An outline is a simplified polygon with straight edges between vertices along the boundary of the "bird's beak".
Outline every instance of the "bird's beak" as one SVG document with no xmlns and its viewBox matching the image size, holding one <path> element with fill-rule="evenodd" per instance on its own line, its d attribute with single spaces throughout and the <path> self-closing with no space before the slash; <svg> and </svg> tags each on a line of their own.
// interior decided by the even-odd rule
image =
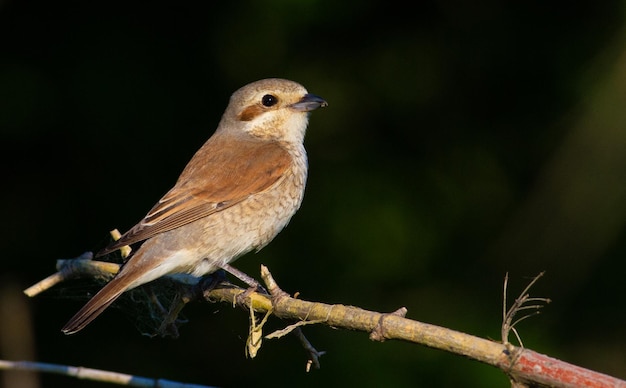
<svg viewBox="0 0 626 388">
<path fill-rule="evenodd" d="M 308 93 L 304 95 L 299 101 L 291 105 L 291 108 L 303 112 L 308 112 L 316 109 L 322 107 L 326 107 L 328 104 L 324 99 L 316 95 Z"/>
</svg>

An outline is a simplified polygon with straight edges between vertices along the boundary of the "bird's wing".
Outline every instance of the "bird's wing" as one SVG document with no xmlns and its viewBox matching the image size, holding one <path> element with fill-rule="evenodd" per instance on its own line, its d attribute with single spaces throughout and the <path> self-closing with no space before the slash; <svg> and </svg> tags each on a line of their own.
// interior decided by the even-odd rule
<svg viewBox="0 0 626 388">
<path fill-rule="evenodd" d="M 196 153 L 185 169 L 174 187 L 166 193 L 142 220 L 119 239 L 98 253 L 98 257 L 114 251 L 125 245 L 133 244 L 150 238 L 156 235 L 182 226 L 230 207 L 257 193 L 264 191 L 277 182 L 291 166 L 292 160 L 288 152 L 277 142 L 263 142 L 246 140 L 230 137 L 226 139 L 215 135 Z"/>
</svg>

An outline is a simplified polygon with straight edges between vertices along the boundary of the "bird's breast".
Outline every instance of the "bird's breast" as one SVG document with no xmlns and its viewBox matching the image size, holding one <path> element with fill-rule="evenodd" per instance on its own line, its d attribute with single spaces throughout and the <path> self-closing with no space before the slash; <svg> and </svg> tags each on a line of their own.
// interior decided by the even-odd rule
<svg viewBox="0 0 626 388">
<path fill-rule="evenodd" d="M 304 195 L 308 169 L 306 155 L 303 150 L 295 152 L 292 150 L 293 161 L 292 165 L 278 181 L 268 190 L 253 196 L 243 203 L 247 204 L 250 214 L 263 214 L 257 221 L 256 235 L 257 239 L 252 248 L 259 250 L 270 242 L 289 222 L 301 205 Z"/>
<path fill-rule="evenodd" d="M 237 204 L 181 227 L 161 234 L 145 242 L 142 248 L 142 255 L 159 261 L 171 263 L 166 272 L 184 272 L 199 276 L 214 272 L 224 264 L 229 263 L 251 250 L 259 250 L 269 243 L 289 222 L 291 218 L 299 208 L 303 200 L 308 168 L 303 146 L 301 149 L 289 150 L 293 163 L 275 183 L 265 190 L 251 195 Z M 174 256 L 176 260 L 167 260 Z"/>
</svg>

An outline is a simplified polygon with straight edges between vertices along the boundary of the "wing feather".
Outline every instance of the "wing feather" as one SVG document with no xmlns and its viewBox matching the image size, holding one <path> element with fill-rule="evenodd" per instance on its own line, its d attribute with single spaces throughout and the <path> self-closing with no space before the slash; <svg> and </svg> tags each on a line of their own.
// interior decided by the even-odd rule
<svg viewBox="0 0 626 388">
<path fill-rule="evenodd" d="M 151 238 L 158 234 L 169 231 L 228 208 L 242 201 L 250 196 L 264 191 L 276 184 L 291 166 L 291 157 L 285 148 L 278 142 L 267 142 L 217 134 L 207 141 L 186 166 L 174 187 L 162 197 L 141 221 L 127 232 L 118 240 L 99 252 L 96 256 L 101 256 L 116 250 L 125 245 L 130 245 Z"/>
</svg>

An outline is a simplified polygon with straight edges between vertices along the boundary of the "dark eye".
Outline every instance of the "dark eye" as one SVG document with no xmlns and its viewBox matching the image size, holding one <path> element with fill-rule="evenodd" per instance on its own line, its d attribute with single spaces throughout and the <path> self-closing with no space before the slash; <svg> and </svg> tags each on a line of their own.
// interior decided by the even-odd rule
<svg viewBox="0 0 626 388">
<path fill-rule="evenodd" d="M 262 97 L 262 104 L 267 107 L 270 107 L 274 105 L 278 102 L 278 98 L 272 95 L 268 94 Z"/>
</svg>

